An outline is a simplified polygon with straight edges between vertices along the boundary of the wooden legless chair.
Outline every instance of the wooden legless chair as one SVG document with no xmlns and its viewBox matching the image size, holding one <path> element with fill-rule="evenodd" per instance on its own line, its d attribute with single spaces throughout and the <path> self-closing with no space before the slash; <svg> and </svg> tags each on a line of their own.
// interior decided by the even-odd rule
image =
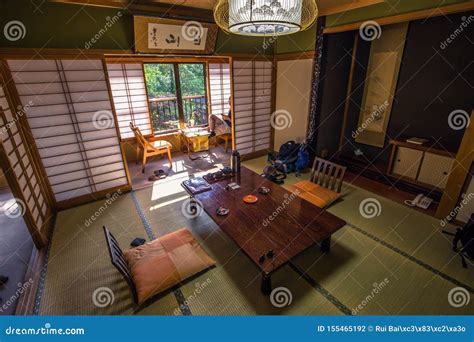
<svg viewBox="0 0 474 342">
<path fill-rule="evenodd" d="M 142 173 L 144 173 L 146 165 L 148 158 L 159 155 L 166 154 L 170 163 L 170 168 L 172 168 L 172 158 L 171 151 L 172 145 L 168 141 L 162 140 L 149 141 L 144 137 L 139 128 L 134 125 L 131 121 L 129 125 L 134 134 L 136 141 L 137 145 L 136 150 L 136 162 L 138 163 L 139 158 L 141 149 L 143 151 L 142 160 Z"/>
<path fill-rule="evenodd" d="M 320 158 L 315 158 L 312 169 L 310 179 L 309 181 L 301 181 L 289 187 L 291 191 L 295 192 L 300 197 L 308 201 L 321 208 L 325 208 L 341 197 L 341 190 L 346 167 L 334 163 Z"/>
</svg>

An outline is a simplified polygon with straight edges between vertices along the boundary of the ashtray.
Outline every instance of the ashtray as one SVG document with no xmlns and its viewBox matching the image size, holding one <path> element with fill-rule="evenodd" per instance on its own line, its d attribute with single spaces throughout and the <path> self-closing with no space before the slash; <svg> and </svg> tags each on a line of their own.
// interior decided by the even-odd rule
<svg viewBox="0 0 474 342">
<path fill-rule="evenodd" d="M 268 194 L 271 190 L 269 188 L 265 187 L 264 188 L 263 186 L 259 188 L 258 191 L 259 193 L 264 194 Z"/>
<path fill-rule="evenodd" d="M 216 214 L 220 216 L 225 216 L 231 211 L 228 208 L 220 207 L 216 209 Z"/>
<path fill-rule="evenodd" d="M 256 203 L 258 201 L 258 197 L 254 195 L 247 195 L 243 197 L 243 201 L 246 203 L 251 204 Z"/>
</svg>

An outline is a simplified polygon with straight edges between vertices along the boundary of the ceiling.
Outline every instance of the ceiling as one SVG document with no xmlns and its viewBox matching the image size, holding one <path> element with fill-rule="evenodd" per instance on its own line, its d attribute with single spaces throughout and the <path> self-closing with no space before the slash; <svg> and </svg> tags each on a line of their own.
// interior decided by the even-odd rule
<svg viewBox="0 0 474 342">
<path fill-rule="evenodd" d="M 319 10 L 322 15 L 331 14 L 341 12 L 347 10 L 363 7 L 374 4 L 384 2 L 384 0 L 316 0 Z M 154 4 L 160 3 L 184 6 L 205 9 L 212 9 L 217 1 L 218 0 L 138 0 L 137 3 L 144 4 Z"/>
<path fill-rule="evenodd" d="M 218 0 L 48 0 L 51 2 L 57 2 L 78 4 L 94 6 L 109 7 L 118 7 L 129 6 L 129 8 L 141 8 L 142 10 L 155 11 L 165 8 L 165 10 L 169 10 L 170 7 L 175 9 L 177 11 L 187 8 L 189 13 L 189 8 L 194 9 L 199 12 L 193 13 L 198 16 L 201 15 L 212 17 L 212 10 L 217 1 Z M 343 12 L 358 8 L 369 6 L 376 4 L 385 2 L 385 0 L 316 0 L 319 10 L 319 15 L 329 15 Z"/>
</svg>

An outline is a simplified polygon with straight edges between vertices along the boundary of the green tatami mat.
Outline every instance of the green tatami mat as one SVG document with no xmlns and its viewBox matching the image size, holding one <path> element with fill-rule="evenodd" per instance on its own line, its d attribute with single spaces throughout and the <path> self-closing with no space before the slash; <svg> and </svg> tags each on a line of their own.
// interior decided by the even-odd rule
<svg viewBox="0 0 474 342">
<path fill-rule="evenodd" d="M 347 227 L 335 234 L 331 252 L 325 255 L 314 249 L 309 250 L 295 259 L 295 264 L 317 281 L 347 307 L 362 315 L 407 314 L 425 315 L 430 314 L 468 314 L 474 311 L 474 303 L 458 308 L 453 307 L 448 301 L 448 293 L 457 286 L 438 276 L 414 263 L 371 239 Z M 360 304 L 362 309 L 357 309 Z"/>
<path fill-rule="evenodd" d="M 60 212 L 58 215 L 53 235 L 51 248 L 48 261 L 44 290 L 41 297 L 40 314 L 45 315 L 98 315 L 131 314 L 135 311 L 130 291 L 124 279 L 111 263 L 102 227 L 105 224 L 117 239 L 123 249 L 129 248 L 130 242 L 136 237 L 146 238 L 146 234 L 133 202 L 130 194 L 125 194 L 120 196 L 109 206 L 104 210 L 104 201 L 99 201 Z M 153 314 L 160 315 L 171 315 L 178 304 L 173 294 L 169 292 L 155 299 Z M 92 216 L 97 216 L 96 220 L 88 226 L 84 223 Z M 94 290 L 99 298 L 96 306 L 93 299 Z M 113 298 L 111 305 L 102 305 Z M 99 289 L 104 287 L 111 290 Z M 101 298 L 100 293 L 104 294 Z"/>
</svg>

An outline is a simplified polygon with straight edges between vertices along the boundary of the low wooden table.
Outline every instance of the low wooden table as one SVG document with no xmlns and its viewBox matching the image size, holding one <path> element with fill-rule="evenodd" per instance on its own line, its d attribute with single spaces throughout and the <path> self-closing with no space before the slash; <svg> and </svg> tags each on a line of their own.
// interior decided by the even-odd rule
<svg viewBox="0 0 474 342">
<path fill-rule="evenodd" d="M 205 129 L 199 128 L 191 128 L 189 129 L 185 129 L 181 130 L 181 134 L 182 140 L 187 150 L 188 157 L 192 160 L 202 159 L 208 157 L 210 153 L 210 148 L 208 136 L 209 136 L 209 132 Z M 207 151 L 207 153 L 196 157 L 191 156 L 191 152 L 200 152 L 203 151 Z"/>
<path fill-rule="evenodd" d="M 267 295 L 271 293 L 271 274 L 307 249 L 315 245 L 319 245 L 322 251 L 328 253 L 330 249 L 331 235 L 344 226 L 347 222 L 321 209 L 279 186 L 242 166 L 241 173 L 233 177 L 212 184 L 212 190 L 195 195 L 190 194 L 195 200 L 200 202 L 204 210 L 214 221 L 260 269 L 262 273 L 261 291 Z M 251 194 L 258 196 L 258 201 L 253 204 L 243 203 L 243 196 Z M 226 216 L 220 216 L 216 214 L 216 209 L 221 206 L 230 209 L 230 213 Z M 238 183 L 241 187 L 235 190 L 226 190 L 226 185 L 233 182 Z M 272 189 L 268 195 L 260 194 L 257 189 L 262 186 Z M 261 260 L 262 255 L 266 254 L 273 249 L 274 257 Z"/>
</svg>

